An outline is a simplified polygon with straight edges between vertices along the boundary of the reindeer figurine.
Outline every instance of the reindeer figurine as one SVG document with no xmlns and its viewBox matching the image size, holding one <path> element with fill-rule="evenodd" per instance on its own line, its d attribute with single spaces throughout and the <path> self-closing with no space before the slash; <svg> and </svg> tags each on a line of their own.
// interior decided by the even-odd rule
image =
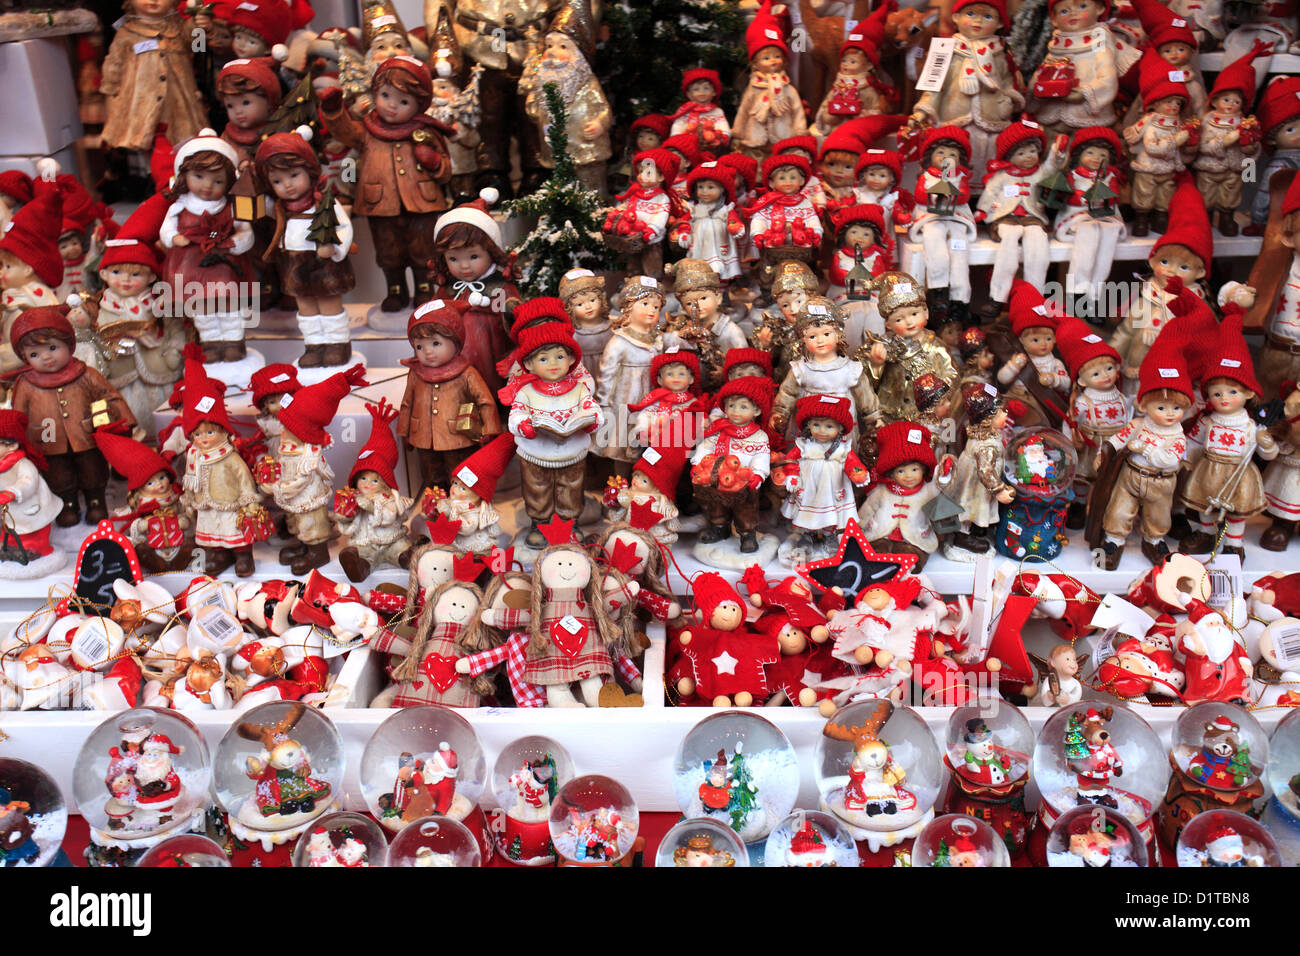
<svg viewBox="0 0 1300 956">
<path fill-rule="evenodd" d="M 262 743 L 264 753 L 246 760 L 246 775 L 256 782 L 253 798 L 257 811 L 266 822 L 279 817 L 285 826 L 291 826 L 290 817 L 313 814 L 320 803 L 322 810 L 331 793 L 331 785 L 311 777 L 310 756 L 304 746 L 290 734 L 305 713 L 306 705 L 296 701 L 290 707 L 283 718 L 275 724 L 239 723 L 237 733 L 243 738 Z"/>
<path fill-rule="evenodd" d="M 905 812 L 915 807 L 917 799 L 911 792 L 899 786 L 906 778 L 906 771 L 895 762 L 887 744 L 879 739 L 879 732 L 893 713 L 893 703 L 881 700 L 863 724 L 850 726 L 828 722 L 822 733 L 829 738 L 853 743 L 854 756 L 848 772 L 849 780 L 843 791 L 843 805 L 847 817 L 855 822 L 863 813 L 868 818 Z"/>
</svg>

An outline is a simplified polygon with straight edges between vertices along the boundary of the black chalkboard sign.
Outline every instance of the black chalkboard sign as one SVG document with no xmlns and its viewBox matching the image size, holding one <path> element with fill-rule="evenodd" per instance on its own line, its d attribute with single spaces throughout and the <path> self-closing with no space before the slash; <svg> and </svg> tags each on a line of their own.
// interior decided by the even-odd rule
<svg viewBox="0 0 1300 956">
<path fill-rule="evenodd" d="M 142 576 L 138 559 L 129 540 L 115 530 L 110 521 L 103 521 L 83 542 L 78 555 L 74 585 L 74 599 L 85 613 L 106 615 L 116 601 L 113 583 L 122 578 L 138 584 Z"/>
<path fill-rule="evenodd" d="M 798 573 L 818 587 L 827 590 L 839 587 L 851 608 L 857 595 L 874 584 L 886 582 L 910 572 L 916 561 L 916 556 L 908 554 L 880 554 L 874 551 L 855 519 L 850 519 L 841 538 L 837 552 L 834 556 L 796 566 Z"/>
</svg>

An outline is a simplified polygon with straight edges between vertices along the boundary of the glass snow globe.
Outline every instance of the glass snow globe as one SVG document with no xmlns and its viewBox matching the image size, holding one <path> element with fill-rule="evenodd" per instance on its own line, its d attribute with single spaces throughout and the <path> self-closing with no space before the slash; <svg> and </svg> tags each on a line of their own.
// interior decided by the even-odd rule
<svg viewBox="0 0 1300 956">
<path fill-rule="evenodd" d="M 135 865 L 143 868 L 162 867 L 230 867 L 231 863 L 223 848 L 208 837 L 195 833 L 187 833 L 167 838 L 148 850 Z"/>
<path fill-rule="evenodd" d="M 1025 430 L 1016 435 L 1007 446 L 1004 458 L 1004 480 L 1016 488 L 1018 497 L 1025 496 L 1042 499 L 1053 498 L 1071 489 L 1077 462 L 1077 455 L 1071 442 L 1060 432 L 1044 426 Z"/>
<path fill-rule="evenodd" d="M 661 867 L 748 867 L 748 856 L 745 846 L 730 826 L 708 817 L 682 819 L 668 831 L 659 844 L 654 866 Z"/>
<path fill-rule="evenodd" d="M 317 868 L 344 867 L 356 868 L 385 866 L 388 847 L 383 829 L 369 817 L 359 813 L 344 811 L 330 814 L 317 820 L 296 844 L 293 856 L 294 867 Z"/>
<path fill-rule="evenodd" d="M 754 844 L 767 836 L 774 825 L 793 810 L 800 785 L 800 772 L 796 752 L 782 731 L 764 717 L 746 711 L 730 710 L 712 714 L 695 725 L 684 737 L 675 755 L 673 788 L 679 807 L 686 818 L 710 818 L 734 829 L 743 843 Z"/>
<path fill-rule="evenodd" d="M 911 853 L 913 867 L 1010 867 L 1010 857 L 1006 843 L 988 824 L 964 814 L 948 814 L 936 818 L 926 825 L 914 842 Z"/>
<path fill-rule="evenodd" d="M 177 711 L 138 707 L 110 717 L 93 730 L 78 754 L 73 771 L 73 793 L 78 809 L 89 825 L 91 842 L 86 855 L 92 865 L 124 865 L 135 861 L 147 849 L 170 835 L 192 829 L 202 822 L 208 802 L 211 773 L 207 745 L 193 723 Z"/>
<path fill-rule="evenodd" d="M 566 863 L 591 866 L 613 865 L 623 859 L 634 847 L 639 829 L 639 810 L 629 791 L 619 782 L 603 775 L 586 775 L 572 780 L 561 787 L 550 811 L 549 825 L 552 843 L 556 852 Z"/>
<path fill-rule="evenodd" d="M 778 822 L 766 841 L 764 867 L 858 867 L 860 862 L 857 847 L 853 836 L 843 822 L 833 815 L 821 811 L 796 810 Z"/>
<path fill-rule="evenodd" d="M 48 866 L 58 853 L 67 825 L 67 807 L 59 787 L 43 769 L 24 760 L 0 757 L 0 867 Z"/>
<path fill-rule="evenodd" d="M 232 832 L 244 842 L 260 841 L 266 851 L 295 839 L 334 804 L 340 793 L 346 760 L 338 731 L 328 717 L 298 701 L 273 701 L 251 708 L 232 724 L 218 745 L 214 774 L 215 798 L 227 813 Z"/>
<path fill-rule="evenodd" d="M 855 839 L 867 841 L 873 853 L 916 836 L 933 815 L 933 807 L 942 783 L 941 759 L 935 739 L 924 720 L 912 709 L 883 700 L 864 700 L 841 707 L 826 723 L 817 747 L 815 771 L 822 807 L 846 823 Z"/>
<path fill-rule="evenodd" d="M 1242 813 L 1228 810 L 1217 810 L 1200 813 L 1187 823 L 1179 837 L 1176 850 L 1176 858 L 1178 867 L 1279 867 L 1283 865 L 1281 854 L 1273 837 L 1260 822 Z"/>
<path fill-rule="evenodd" d="M 1144 838 L 1127 815 L 1107 806 L 1088 805 L 1074 807 L 1062 813 L 1051 828 L 1046 845 L 1047 864 L 1051 867 L 1146 867 L 1150 859 Z"/>
<path fill-rule="evenodd" d="M 1300 710 L 1293 710 L 1282 718 L 1273 731 L 1265 775 L 1268 788 L 1276 798 L 1277 805 L 1300 825 Z"/>
<path fill-rule="evenodd" d="M 362 794 L 372 813 L 384 827 L 395 833 L 414 820 L 438 814 L 464 821 L 476 808 L 487 776 L 486 761 L 476 733 L 467 720 L 452 709 L 435 706 L 419 706 L 400 709 L 377 728 L 364 749 L 360 774 Z"/>
<path fill-rule="evenodd" d="M 513 741 L 501 751 L 493 767 L 491 785 L 498 804 L 499 821 L 491 829 L 496 849 L 501 856 L 513 863 L 530 866 L 552 864 L 556 859 L 550 842 L 549 813 L 560 787 L 575 776 L 574 765 L 567 751 L 561 744 L 545 736 L 530 736 Z"/>
<path fill-rule="evenodd" d="M 413 821 L 402 829 L 393 840 L 388 850 L 388 866 L 393 867 L 477 867 L 483 864 L 480 847 L 474 835 L 462 822 L 446 817 L 427 817 Z"/>
<path fill-rule="evenodd" d="M 1171 759 L 1176 769 L 1197 785 L 1221 791 L 1257 797 L 1263 794 L 1261 776 L 1268 761 L 1269 748 L 1267 735 L 1256 719 L 1242 707 L 1233 704 L 1208 701 L 1183 710 L 1175 723 Z"/>
<path fill-rule="evenodd" d="M 955 709 L 947 725 L 945 762 L 963 790 L 979 792 L 1009 790 L 1027 781 L 1034 747 L 1034 730 L 1019 708 L 1001 698 L 985 697 Z"/>
</svg>

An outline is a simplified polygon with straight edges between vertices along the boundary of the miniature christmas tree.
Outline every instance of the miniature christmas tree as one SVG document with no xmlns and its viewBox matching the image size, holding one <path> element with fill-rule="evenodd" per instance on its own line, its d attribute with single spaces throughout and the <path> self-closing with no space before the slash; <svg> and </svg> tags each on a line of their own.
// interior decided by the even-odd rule
<svg viewBox="0 0 1300 956">
<path fill-rule="evenodd" d="M 335 209 L 335 200 L 332 188 L 327 182 L 322 193 L 322 198 L 312 218 L 307 235 L 308 239 L 318 245 L 334 245 L 338 243 L 337 229 L 339 222 Z"/>
<path fill-rule="evenodd" d="M 514 838 L 509 847 L 507 853 L 508 859 L 517 860 L 522 857 L 522 848 L 521 837 L 517 834 Z"/>
<path fill-rule="evenodd" d="M 1067 726 L 1064 743 L 1066 758 L 1072 760 L 1083 759 L 1087 758 L 1089 753 L 1086 740 L 1083 733 L 1079 716 L 1077 713 L 1070 716 Z"/>
<path fill-rule="evenodd" d="M 951 867 L 951 851 L 945 839 L 941 839 L 934 858 L 933 867 Z"/>
<path fill-rule="evenodd" d="M 263 132 L 263 137 L 276 133 L 293 131 L 304 125 L 312 129 L 314 139 L 320 130 L 319 107 L 312 81 L 313 77 L 310 72 L 289 91 L 269 118 Z"/>
<path fill-rule="evenodd" d="M 741 744 L 737 743 L 735 755 L 731 763 L 731 797 L 728 807 L 732 829 L 738 832 L 744 828 L 747 819 L 759 806 L 757 795 L 758 789 L 741 749 Z"/>
<path fill-rule="evenodd" d="M 557 85 L 552 81 L 542 87 L 551 120 L 546 136 L 556 163 L 550 179 L 531 195 L 503 204 L 508 216 L 537 217 L 537 225 L 514 249 L 520 264 L 520 287 L 526 296 L 553 296 L 557 294 L 561 276 L 570 269 L 584 267 L 597 272 L 614 267 L 613 253 L 607 248 L 601 229 L 605 203 L 596 192 L 584 186 L 577 178 L 574 163 L 568 150 L 567 113 Z"/>
<path fill-rule="evenodd" d="M 1250 751 L 1248 745 L 1243 743 L 1230 762 L 1229 769 L 1233 775 L 1233 781 L 1236 786 L 1244 786 L 1253 774 L 1250 761 Z"/>
<path fill-rule="evenodd" d="M 1017 9 L 1013 17 L 1007 45 L 1023 76 L 1030 77 L 1045 58 L 1052 31 L 1049 15 L 1049 0 L 1026 0 Z"/>
</svg>

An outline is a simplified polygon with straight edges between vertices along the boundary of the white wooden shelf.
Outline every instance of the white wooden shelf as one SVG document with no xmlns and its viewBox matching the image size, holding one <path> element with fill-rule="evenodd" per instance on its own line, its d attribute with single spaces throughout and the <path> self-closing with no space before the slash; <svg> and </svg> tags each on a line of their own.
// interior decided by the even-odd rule
<svg viewBox="0 0 1300 956">
<path fill-rule="evenodd" d="M 1295 74 L 1300 73 L 1300 55 L 1294 54 L 1274 53 L 1269 61 L 1269 75 L 1288 74 Z M 1222 51 L 1199 53 L 1198 58 L 1199 67 L 1203 72 L 1216 73 L 1221 71 L 1228 62 L 1227 55 Z"/>
</svg>

